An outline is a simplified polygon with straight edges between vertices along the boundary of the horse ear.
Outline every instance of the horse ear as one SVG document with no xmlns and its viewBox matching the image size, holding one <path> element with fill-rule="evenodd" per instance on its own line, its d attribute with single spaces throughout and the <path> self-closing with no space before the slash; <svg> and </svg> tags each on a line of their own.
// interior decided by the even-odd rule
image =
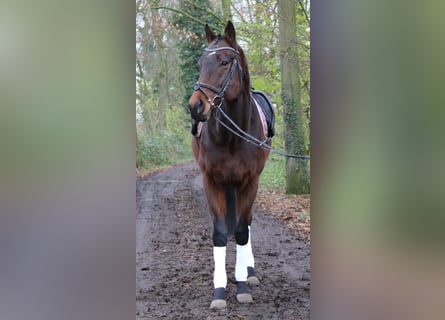
<svg viewBox="0 0 445 320">
<path fill-rule="evenodd" d="M 209 45 L 216 37 L 216 34 L 213 32 L 211 30 L 208 25 L 207 23 L 205 26 L 205 28 L 206 38 Z"/>
<path fill-rule="evenodd" d="M 233 44 L 236 43 L 236 35 L 234 26 L 230 20 L 229 20 L 225 28 L 224 34 L 226 39 L 227 40 Z"/>
</svg>

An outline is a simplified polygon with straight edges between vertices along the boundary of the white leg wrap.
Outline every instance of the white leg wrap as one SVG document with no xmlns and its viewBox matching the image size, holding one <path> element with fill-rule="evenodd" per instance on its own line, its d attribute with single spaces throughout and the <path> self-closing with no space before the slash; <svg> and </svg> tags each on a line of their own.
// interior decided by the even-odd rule
<svg viewBox="0 0 445 320">
<path fill-rule="evenodd" d="M 247 244 L 245 245 L 236 245 L 236 260 L 235 273 L 235 277 L 237 281 L 246 281 L 247 279 L 247 270 L 248 264 L 249 248 Z"/>
<path fill-rule="evenodd" d="M 251 245 L 251 241 L 250 226 L 249 227 L 249 236 L 248 241 L 246 245 L 248 247 L 247 258 L 247 266 L 250 267 L 254 268 L 254 257 L 252 251 Z"/>
<path fill-rule="evenodd" d="M 226 287 L 227 283 L 227 277 L 225 265 L 227 264 L 225 263 L 226 257 L 226 247 L 213 247 L 214 265 L 214 276 L 213 280 L 214 284 L 214 288 Z"/>
</svg>

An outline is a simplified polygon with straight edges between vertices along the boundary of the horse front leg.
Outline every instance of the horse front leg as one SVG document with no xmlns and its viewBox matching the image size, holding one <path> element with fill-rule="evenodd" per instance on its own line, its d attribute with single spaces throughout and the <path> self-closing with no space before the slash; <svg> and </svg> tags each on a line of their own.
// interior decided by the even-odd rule
<svg viewBox="0 0 445 320">
<path fill-rule="evenodd" d="M 213 279 L 214 287 L 214 292 L 213 299 L 210 306 L 211 309 L 225 309 L 227 305 L 225 298 L 225 289 L 227 284 L 226 261 L 227 228 L 225 223 L 221 218 L 216 217 L 214 221 L 213 247 L 214 267 L 214 275 Z"/>
<path fill-rule="evenodd" d="M 214 274 L 213 278 L 214 290 L 213 299 L 210 305 L 210 309 L 225 309 L 227 305 L 225 298 L 225 289 L 227 284 L 226 263 L 227 228 L 225 218 L 226 205 L 225 200 L 225 191 L 213 184 L 209 178 L 204 175 L 204 185 L 211 215 L 212 215 L 214 228 L 213 233 L 213 247 L 214 269 Z"/>
</svg>

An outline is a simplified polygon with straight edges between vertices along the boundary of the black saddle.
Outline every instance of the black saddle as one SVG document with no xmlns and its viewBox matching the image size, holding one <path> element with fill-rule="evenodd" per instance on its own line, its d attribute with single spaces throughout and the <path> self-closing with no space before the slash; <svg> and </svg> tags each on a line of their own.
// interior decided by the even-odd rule
<svg viewBox="0 0 445 320">
<path fill-rule="evenodd" d="M 275 131 L 274 127 L 275 125 L 275 121 L 274 110 L 271 102 L 267 95 L 262 91 L 251 88 L 251 92 L 254 99 L 255 99 L 262 109 L 266 119 L 268 130 L 268 134 L 266 135 L 270 138 L 274 136 L 275 135 Z"/>
</svg>

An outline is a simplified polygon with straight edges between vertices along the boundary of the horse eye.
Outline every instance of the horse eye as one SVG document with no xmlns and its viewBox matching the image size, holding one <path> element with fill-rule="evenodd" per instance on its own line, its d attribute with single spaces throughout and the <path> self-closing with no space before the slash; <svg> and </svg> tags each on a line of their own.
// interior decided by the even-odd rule
<svg viewBox="0 0 445 320">
<path fill-rule="evenodd" d="M 222 61 L 221 64 L 222 65 L 224 66 L 228 64 L 228 61 Z"/>
</svg>

